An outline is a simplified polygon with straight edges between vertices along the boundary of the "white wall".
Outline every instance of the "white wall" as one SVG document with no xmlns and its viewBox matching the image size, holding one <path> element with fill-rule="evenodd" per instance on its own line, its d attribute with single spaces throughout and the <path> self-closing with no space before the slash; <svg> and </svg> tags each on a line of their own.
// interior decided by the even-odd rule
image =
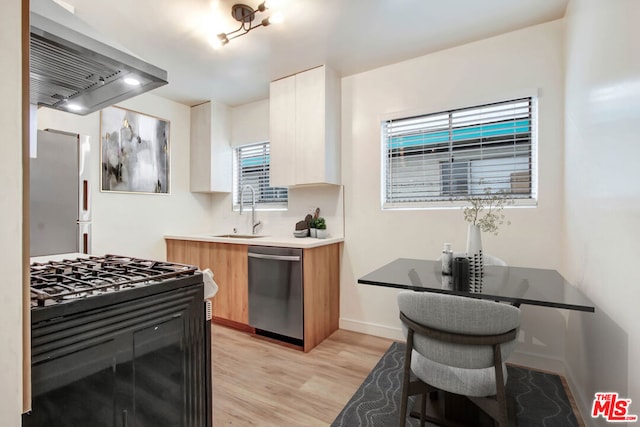
<svg viewBox="0 0 640 427">
<path fill-rule="evenodd" d="M 92 253 L 97 254 L 110 253 L 165 260 L 166 252 L 163 238 L 164 234 L 189 232 L 195 229 L 209 229 L 212 223 L 210 195 L 189 192 L 189 154 L 190 110 L 187 106 L 147 93 L 118 104 L 118 106 L 165 119 L 170 121 L 170 153 L 171 171 L 170 195 L 100 192 L 100 115 L 98 111 L 85 117 L 46 108 L 39 108 L 37 120 L 39 129 L 50 128 L 89 135 L 91 139 L 91 164 L 94 185 L 92 189 L 93 227 Z"/>
<path fill-rule="evenodd" d="M 50 128 L 90 135 L 92 147 L 91 161 L 94 185 L 92 190 L 93 224 L 93 254 L 111 253 L 161 259 L 166 257 L 163 235 L 167 234 L 228 233 L 235 227 L 241 233 L 249 232 L 251 215 L 232 212 L 231 194 L 215 194 L 193 193 L 189 192 L 189 152 L 190 108 L 151 94 L 141 95 L 117 105 L 125 108 L 170 120 L 171 172 L 171 195 L 130 194 L 99 192 L 100 143 L 99 139 L 100 123 L 99 113 L 81 116 L 45 108 L 38 109 L 37 120 L 39 129 Z M 341 186 L 295 189 L 290 192 L 289 211 L 269 212 L 259 212 L 256 217 L 264 223 L 259 232 L 265 234 L 289 234 L 294 230 L 295 222 L 303 219 L 306 214 L 319 206 L 328 223 L 329 233 L 335 236 L 343 236 L 343 201 Z M 269 140 L 268 100 L 264 100 L 231 109 L 232 133 L 239 141 L 232 141 L 232 145 Z"/>
<path fill-rule="evenodd" d="M 256 221 L 261 221 L 262 225 L 256 229 L 257 234 L 272 236 L 292 236 L 297 222 L 303 220 L 307 214 L 312 214 L 318 206 L 321 216 L 326 219 L 328 237 L 344 237 L 344 199 L 342 186 L 313 186 L 315 187 L 290 188 L 288 209 L 284 211 L 256 211 Z M 234 228 L 241 234 L 251 234 L 251 210 L 245 203 L 245 210 L 241 216 L 238 211 L 232 211 L 232 194 L 217 194 L 212 195 L 213 203 L 211 216 L 215 219 L 212 227 L 205 229 L 194 228 L 191 233 L 220 234 L 232 233 Z"/>
<path fill-rule="evenodd" d="M 291 188 L 289 192 L 289 202 L 287 211 L 258 211 L 255 218 L 263 223 L 257 230 L 258 234 L 291 236 L 297 222 L 304 219 L 305 215 L 314 212 L 317 207 L 321 208 L 320 215 L 326 219 L 327 225 L 327 231 L 330 236 L 339 237 L 344 236 L 344 209 L 343 190 L 341 186 L 316 186 L 312 187 Z M 235 147 L 247 144 L 269 141 L 269 99 L 231 108 L 231 145 Z M 251 216 L 249 212 L 240 216 L 238 212 L 232 210 L 232 194 L 219 194 L 212 195 L 213 201 L 212 217 L 214 221 L 212 228 L 205 230 L 193 229 L 195 233 L 204 232 L 217 234 L 230 233 L 235 228 L 242 234 L 251 233 Z"/>
<path fill-rule="evenodd" d="M 596 391 L 617 391 L 623 398 L 632 398 L 631 413 L 640 415 L 640 371 L 637 363 L 640 358 L 640 289 L 636 267 L 638 262 L 640 234 L 640 170 L 637 165 L 640 154 L 640 53 L 638 41 L 640 37 L 640 2 L 633 0 L 606 2 L 595 0 L 572 0 L 567 13 L 566 56 L 566 109 L 565 196 L 564 239 L 566 243 L 563 271 L 569 280 L 580 287 L 596 304 L 596 314 L 571 313 L 567 346 L 567 362 L 572 379 L 578 386 L 574 390 L 582 407 L 588 410 Z"/>
<path fill-rule="evenodd" d="M 506 214 L 512 225 L 503 228 L 498 236 L 482 235 L 485 251 L 505 259 L 511 265 L 551 268 L 560 268 L 561 244 L 563 139 L 563 21 L 555 21 L 343 78 L 342 83 L 342 173 L 345 190 L 345 242 L 341 273 L 341 327 L 394 338 L 401 338 L 396 298 L 397 291 L 357 284 L 359 277 L 399 257 L 438 258 L 444 242 L 452 242 L 454 250 L 462 251 L 465 247 L 467 226 L 460 209 L 396 211 L 382 211 L 380 197 L 381 142 L 380 123 L 383 116 L 404 112 L 408 115 L 441 111 L 450 108 L 476 105 L 539 90 L 539 202 L 537 208 L 509 209 Z M 522 341 L 517 351 L 561 361 L 564 357 L 564 330 L 566 326 L 566 312 L 540 307 L 523 307 Z"/>
<path fill-rule="evenodd" d="M 22 178 L 21 84 L 21 0 L 8 0 L 3 2 L 0 17 L 0 77 L 0 91 L 4 99 L 0 107 L 0 127 L 2 131 L 0 166 L 0 180 L 2 187 L 0 194 L 0 271 L 2 275 L 2 284 L 0 288 L 0 337 L 0 405 L 1 425 L 19 426 L 22 406 L 22 267 Z"/>
<path fill-rule="evenodd" d="M 231 108 L 231 139 L 233 147 L 247 144 L 263 142 L 269 140 L 269 99 L 258 101 Z"/>
</svg>

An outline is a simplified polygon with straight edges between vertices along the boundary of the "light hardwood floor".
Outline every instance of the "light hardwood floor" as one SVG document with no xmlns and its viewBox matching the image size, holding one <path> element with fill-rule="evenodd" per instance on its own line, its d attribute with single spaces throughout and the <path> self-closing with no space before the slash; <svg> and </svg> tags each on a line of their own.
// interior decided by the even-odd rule
<svg viewBox="0 0 640 427">
<path fill-rule="evenodd" d="M 245 333 L 214 324 L 212 328 L 212 354 L 213 374 L 214 426 L 305 426 L 329 426 L 393 341 L 387 339 L 341 330 L 337 331 L 308 353 L 282 346 Z"/>
</svg>

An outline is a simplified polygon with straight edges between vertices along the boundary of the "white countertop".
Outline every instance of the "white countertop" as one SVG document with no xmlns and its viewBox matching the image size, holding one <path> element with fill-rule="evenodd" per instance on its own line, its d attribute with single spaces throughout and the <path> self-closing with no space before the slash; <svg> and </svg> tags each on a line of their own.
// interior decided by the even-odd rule
<svg viewBox="0 0 640 427">
<path fill-rule="evenodd" d="M 164 238 L 168 240 L 183 240 L 225 243 L 240 244 L 260 246 L 270 246 L 300 248 L 313 248 L 338 243 L 344 241 L 344 237 L 330 237 L 322 239 L 308 237 L 302 238 L 297 238 L 293 236 L 270 236 L 250 237 L 246 238 L 240 237 L 216 237 L 216 233 L 206 234 L 175 235 L 165 235 Z"/>
</svg>

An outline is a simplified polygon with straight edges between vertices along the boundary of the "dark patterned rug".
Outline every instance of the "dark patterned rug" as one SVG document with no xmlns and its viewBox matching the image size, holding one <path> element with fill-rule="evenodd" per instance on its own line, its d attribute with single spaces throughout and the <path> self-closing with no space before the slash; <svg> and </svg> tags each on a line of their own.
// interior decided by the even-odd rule
<svg viewBox="0 0 640 427">
<path fill-rule="evenodd" d="M 333 427 L 376 427 L 397 426 L 400 410 L 402 375 L 405 344 L 394 342 L 380 360 L 331 425 Z M 508 365 L 507 394 L 515 400 L 517 427 L 561 427 L 578 426 L 578 422 L 574 414 L 560 377 L 554 374 Z M 419 426 L 419 420 L 410 418 L 406 425 Z"/>
</svg>

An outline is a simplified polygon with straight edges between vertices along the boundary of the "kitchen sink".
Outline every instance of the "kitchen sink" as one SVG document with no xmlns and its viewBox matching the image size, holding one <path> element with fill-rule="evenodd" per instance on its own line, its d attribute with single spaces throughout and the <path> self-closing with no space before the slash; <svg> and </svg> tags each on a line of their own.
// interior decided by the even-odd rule
<svg viewBox="0 0 640 427">
<path fill-rule="evenodd" d="M 255 235 L 237 234 L 225 234 L 221 235 L 215 235 L 212 237 L 231 238 L 240 238 L 247 239 L 265 237 L 267 236 L 259 235 Z"/>
</svg>

